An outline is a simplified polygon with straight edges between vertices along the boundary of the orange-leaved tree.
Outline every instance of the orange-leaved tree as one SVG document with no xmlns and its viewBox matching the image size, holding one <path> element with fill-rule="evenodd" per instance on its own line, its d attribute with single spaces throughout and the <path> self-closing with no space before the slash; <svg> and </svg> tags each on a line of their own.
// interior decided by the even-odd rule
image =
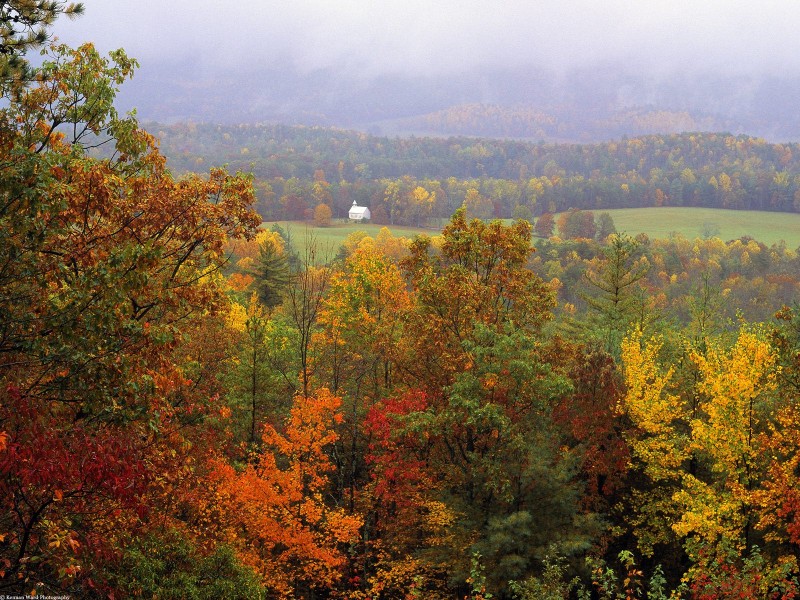
<svg viewBox="0 0 800 600">
<path fill-rule="evenodd" d="M 346 512 L 331 501 L 331 478 L 334 466 L 329 453 L 338 436 L 334 428 L 342 419 L 339 409 L 342 400 L 323 388 L 310 395 L 298 394 L 282 432 L 267 424 L 262 435 L 263 446 L 254 456 L 252 461 L 239 472 L 226 461 L 217 461 L 209 479 L 209 492 L 195 519 L 198 535 L 207 532 L 234 547 L 243 561 L 256 569 L 268 589 L 279 598 L 293 598 L 314 590 L 334 588 L 344 574 L 347 563 L 346 547 L 358 539 L 361 519 Z"/>
<path fill-rule="evenodd" d="M 168 446 L 180 447 L 211 404 L 191 379 L 202 372 L 185 364 L 180 348 L 192 322 L 227 305 L 216 274 L 225 260 L 223 249 L 226 238 L 252 234 L 259 218 L 248 208 L 253 196 L 249 179 L 214 170 L 208 177 L 192 176 L 177 180 L 170 175 L 153 139 L 130 118 L 120 118 L 113 107 L 114 92 L 136 65 L 119 50 L 104 59 L 88 44 L 78 49 L 53 48 L 34 81 L 15 91 L 0 115 L 0 170 L 3 176 L 0 209 L 0 425 L 5 442 L 0 458 L 0 589 L 29 592 L 36 583 L 40 590 L 100 585 L 99 567 L 113 558 L 127 532 L 143 522 L 154 507 L 151 492 L 161 469 L 177 469 Z M 109 149 L 102 157 L 94 158 L 86 151 L 97 144 Z"/>
</svg>

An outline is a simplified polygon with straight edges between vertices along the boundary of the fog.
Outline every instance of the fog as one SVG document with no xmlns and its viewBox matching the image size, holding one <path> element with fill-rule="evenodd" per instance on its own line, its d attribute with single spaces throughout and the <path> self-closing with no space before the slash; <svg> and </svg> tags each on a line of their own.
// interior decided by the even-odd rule
<svg viewBox="0 0 800 600">
<path fill-rule="evenodd" d="M 479 67 L 535 65 L 561 71 L 608 61 L 636 64 L 644 71 L 667 74 L 688 69 L 741 74 L 783 74 L 800 72 L 800 38 L 795 31 L 800 19 L 800 4 L 790 1 L 629 1 L 563 0 L 532 1 L 420 0 L 275 0 L 266 2 L 231 0 L 224 2 L 173 0 L 85 0 L 86 15 L 73 22 L 62 21 L 55 28 L 61 39 L 70 43 L 91 40 L 104 49 L 123 47 L 144 62 L 193 58 L 209 69 L 221 67 L 246 70 L 252 64 L 290 63 L 303 71 L 342 66 L 361 70 L 367 74 L 432 74 Z"/>
<path fill-rule="evenodd" d="M 436 95 L 432 81 L 468 75 L 485 88 L 471 100 L 504 102 L 504 91 L 476 74 L 496 71 L 524 73 L 531 89 L 531 72 L 548 76 L 550 84 L 598 72 L 624 74 L 625 82 L 611 81 L 608 93 L 624 104 L 658 103 L 661 90 L 709 79 L 728 81 L 723 94 L 708 98 L 708 109 L 730 117 L 758 96 L 770 96 L 757 83 L 768 79 L 785 81 L 800 77 L 800 38 L 795 31 L 800 19 L 800 3 L 789 1 L 654 0 L 645 2 L 580 0 L 506 0 L 502 2 L 473 0 L 342 0 L 335 2 L 316 0 L 227 1 L 223 3 L 204 0 L 85 0 L 86 15 L 74 21 L 59 20 L 54 29 L 60 40 L 73 45 L 90 39 L 103 51 L 121 47 L 142 62 L 139 74 L 124 92 L 159 118 L 160 110 L 147 105 L 153 92 L 174 76 L 181 89 L 163 90 L 164 94 L 182 94 L 191 88 L 207 89 L 214 80 L 227 96 L 237 89 L 257 103 L 259 82 L 269 72 L 272 96 L 261 104 L 276 108 L 275 88 L 284 88 L 284 110 L 303 102 L 302 111 L 328 114 L 330 102 L 353 102 L 335 95 L 315 106 L 308 97 L 310 81 L 324 72 L 323 85 L 368 86 L 380 79 L 427 78 L 415 93 Z M 185 98 L 174 97 L 172 119 L 189 115 Z"/>
</svg>

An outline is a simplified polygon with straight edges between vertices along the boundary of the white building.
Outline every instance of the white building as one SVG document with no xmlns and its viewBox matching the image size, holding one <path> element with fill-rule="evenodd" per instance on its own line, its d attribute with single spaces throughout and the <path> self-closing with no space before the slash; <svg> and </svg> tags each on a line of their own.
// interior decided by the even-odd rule
<svg viewBox="0 0 800 600">
<path fill-rule="evenodd" d="M 370 211 L 368 207 L 359 207 L 354 199 L 353 204 L 349 211 L 349 219 L 355 221 L 360 221 L 369 220 L 371 217 Z"/>
</svg>

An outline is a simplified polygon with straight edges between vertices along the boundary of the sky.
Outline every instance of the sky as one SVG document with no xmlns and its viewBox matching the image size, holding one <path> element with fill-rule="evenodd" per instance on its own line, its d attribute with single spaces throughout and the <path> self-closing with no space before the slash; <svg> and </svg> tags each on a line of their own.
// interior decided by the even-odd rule
<svg viewBox="0 0 800 600">
<path fill-rule="evenodd" d="M 380 75 L 434 75 L 490 67 L 512 68 L 534 66 L 560 72 L 623 61 L 629 68 L 656 76 L 709 72 L 739 76 L 794 76 L 800 74 L 800 3 L 790 0 L 527 0 L 227 0 L 223 2 L 204 0 L 84 0 L 86 15 L 72 22 L 60 20 L 53 29 L 59 39 L 72 45 L 90 39 L 103 51 L 121 47 L 141 62 L 145 70 L 150 63 L 179 64 L 188 60 L 209 74 L 224 68 L 244 72 L 255 67 L 292 67 L 303 73 L 336 66 L 369 77 Z"/>
</svg>

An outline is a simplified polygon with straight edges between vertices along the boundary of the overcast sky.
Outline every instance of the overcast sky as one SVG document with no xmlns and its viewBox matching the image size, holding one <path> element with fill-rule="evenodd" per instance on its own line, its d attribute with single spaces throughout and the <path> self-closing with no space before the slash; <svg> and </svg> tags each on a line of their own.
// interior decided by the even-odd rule
<svg viewBox="0 0 800 600">
<path fill-rule="evenodd" d="M 122 47 L 146 67 L 151 61 L 170 62 L 193 59 L 211 72 L 220 66 L 242 71 L 253 65 L 292 65 L 303 71 L 340 65 L 367 74 L 434 74 L 475 67 L 536 65 L 559 71 L 575 67 L 589 67 L 600 62 L 622 60 L 654 75 L 706 70 L 735 75 L 800 75 L 800 2 L 789 0 L 632 0 L 624 1 L 592 0 L 237 0 L 84 0 L 86 15 L 73 22 L 59 21 L 53 29 L 62 41 L 73 44 L 90 39 L 102 50 Z"/>
</svg>

